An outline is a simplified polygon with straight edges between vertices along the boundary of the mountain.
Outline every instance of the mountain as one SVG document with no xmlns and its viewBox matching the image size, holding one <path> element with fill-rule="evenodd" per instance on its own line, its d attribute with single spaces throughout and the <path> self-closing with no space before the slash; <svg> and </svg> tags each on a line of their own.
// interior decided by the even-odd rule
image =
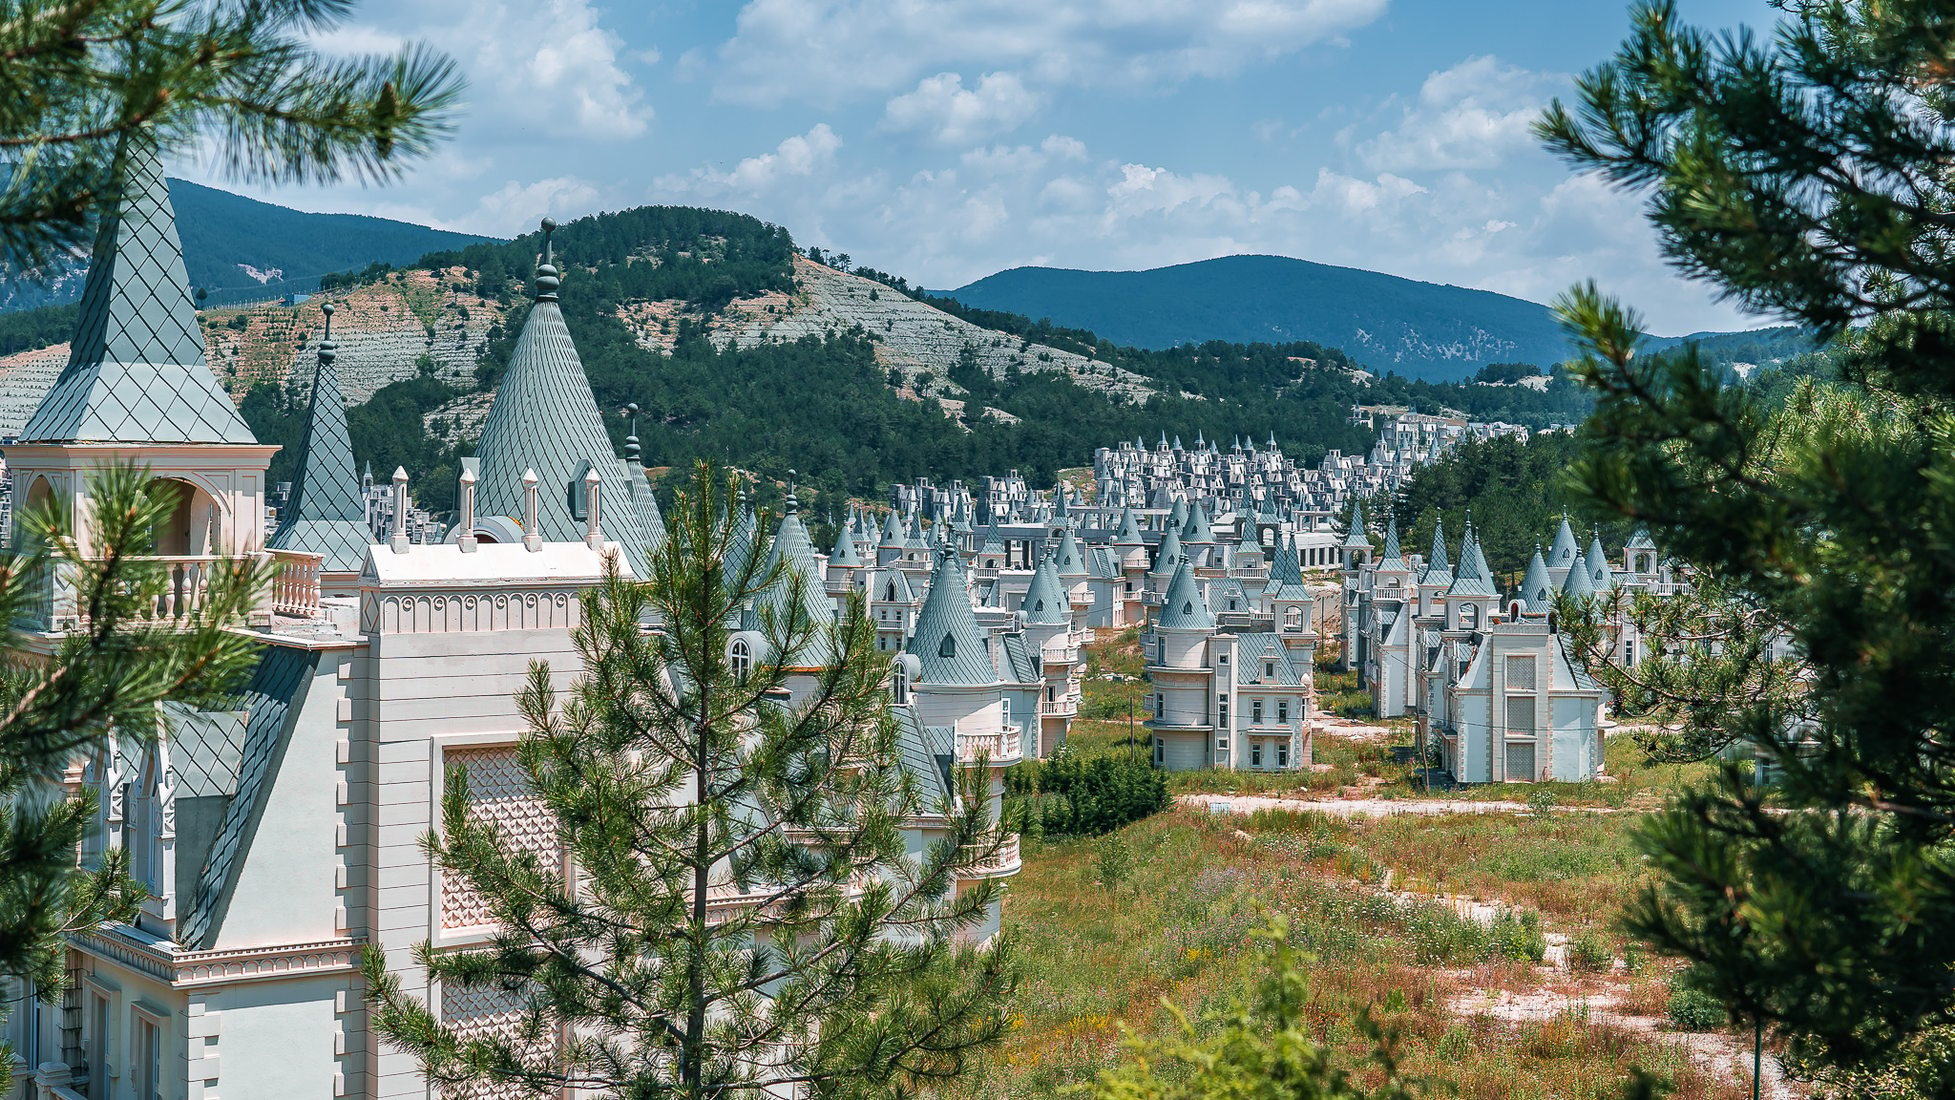
<svg viewBox="0 0 1955 1100">
<path fill-rule="evenodd" d="M 316 289 L 321 275 L 379 264 L 408 264 L 430 252 L 490 240 L 486 238 L 369 216 L 302 212 L 173 178 L 168 184 L 191 286 L 205 290 L 207 306 L 267 299 Z M 77 301 L 86 275 L 86 262 L 77 262 L 41 285 L 0 279 L 0 313 Z"/>
<path fill-rule="evenodd" d="M 1526 362 L 1546 367 L 1571 357 L 1568 338 L 1545 305 L 1487 291 L 1418 281 L 1370 271 L 1276 256 L 1243 254 L 1142 271 L 1090 271 L 1036 267 L 1014 267 L 945 293 L 966 306 L 1051 319 L 1055 324 L 1091 330 L 1116 343 L 1143 348 L 1161 348 L 1217 340 L 1235 342 L 1306 340 L 1339 347 L 1366 369 L 1434 380 L 1463 380 L 1490 362 Z M 1659 348 L 1679 340 L 1655 340 Z M 1699 333 L 1688 340 L 1723 335 Z"/>
<path fill-rule="evenodd" d="M 1337 348 L 1306 341 L 1150 349 L 1123 348 L 1094 334 L 932 298 L 881 272 L 837 270 L 800 254 L 786 230 L 744 215 L 683 207 L 646 207 L 578 219 L 557 229 L 552 245 L 563 272 L 562 310 L 607 424 L 620 447 L 629 427 L 617 409 L 639 405 L 637 429 L 648 465 L 683 468 L 702 458 L 737 465 L 775 483 L 794 476 L 811 515 L 847 496 L 880 498 L 894 480 L 974 478 L 1016 468 L 1037 484 L 1091 460 L 1093 448 L 1140 437 L 1277 440 L 1308 461 L 1330 449 L 1361 453 L 1372 436 L 1350 416 L 1354 405 L 1405 406 L 1541 425 L 1579 421 L 1590 399 L 1565 377 L 1530 386 L 1443 385 L 1365 374 Z M 535 232 L 515 241 L 476 243 L 393 269 L 377 266 L 325 278 L 320 292 L 304 302 L 206 308 L 199 313 L 210 362 L 261 441 L 281 445 L 269 477 L 288 480 L 302 429 L 323 303 L 335 303 L 334 332 L 356 458 L 382 472 L 405 467 L 424 506 L 451 507 L 458 457 L 470 453 L 528 308 L 527 287 L 542 241 Z M 0 439 L 16 431 L 63 365 L 75 308 L 62 306 L 0 317 Z"/>
</svg>

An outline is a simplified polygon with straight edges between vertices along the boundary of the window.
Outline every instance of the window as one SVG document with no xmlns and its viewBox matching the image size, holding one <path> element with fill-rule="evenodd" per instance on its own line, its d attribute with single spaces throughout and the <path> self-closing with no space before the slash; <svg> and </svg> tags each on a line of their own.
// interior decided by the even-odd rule
<svg viewBox="0 0 1955 1100">
<path fill-rule="evenodd" d="M 1011 726 L 1013 721 L 1013 712 L 1012 701 L 1008 696 L 1001 699 L 1001 711 L 1002 723 L 1007 727 Z"/>
<path fill-rule="evenodd" d="M 1154 740 L 1153 749 L 1153 755 L 1154 763 L 1157 767 L 1165 765 L 1164 745 L 1158 738 Z"/>
<path fill-rule="evenodd" d="M 92 1098 L 108 1098 L 109 1074 L 108 1057 L 110 1049 L 110 1006 L 108 996 L 98 991 L 92 991 L 85 1054 L 87 1066 L 87 1094 Z"/>
<path fill-rule="evenodd" d="M 730 645 L 729 656 L 730 669 L 737 682 L 744 682 L 752 671 L 752 657 L 749 645 L 745 640 L 736 640 Z"/>
<path fill-rule="evenodd" d="M 1289 768 L 1289 746 L 1287 742 L 1279 742 L 1276 747 L 1276 757 L 1277 767 L 1285 769 Z"/>
<path fill-rule="evenodd" d="M 1154 719 L 1158 720 L 1162 719 L 1164 715 L 1164 695 L 1161 693 L 1156 693 L 1153 698 Z"/>
<path fill-rule="evenodd" d="M 1229 655 L 1225 652 L 1218 655 L 1217 659 L 1219 666 L 1227 666 L 1229 663 Z"/>
<path fill-rule="evenodd" d="M 1289 707 L 1287 699 L 1277 699 L 1277 720 L 1280 722 L 1288 722 L 1289 718 Z"/>
<path fill-rule="evenodd" d="M 1054 685 L 1048 684 L 1045 690 L 1046 701 L 1049 703 L 1056 701 L 1056 689 Z"/>
<path fill-rule="evenodd" d="M 1251 752 L 1251 768 L 1261 769 L 1263 765 L 1263 747 L 1261 742 L 1252 741 Z"/>
<path fill-rule="evenodd" d="M 157 1022 L 140 1009 L 132 1012 L 132 1059 L 133 1081 L 136 1100 L 161 1100 L 161 1047 Z"/>
<path fill-rule="evenodd" d="M 1276 673 L 1276 668 L 1274 662 L 1266 662 L 1264 666 L 1264 680 L 1274 680 Z"/>
<path fill-rule="evenodd" d="M 956 653 L 956 647 L 954 636 L 946 634 L 939 645 L 939 657 L 947 659 L 955 658 Z"/>
<path fill-rule="evenodd" d="M 893 701 L 900 705 L 908 702 L 909 694 L 909 689 L 906 666 L 899 659 L 894 665 L 892 688 Z"/>
<path fill-rule="evenodd" d="M 1478 626 L 1478 606 L 1469 602 L 1460 606 L 1459 624 L 1462 629 L 1472 629 Z"/>
<path fill-rule="evenodd" d="M 1223 696 L 1218 699 L 1218 725 L 1225 729 L 1229 729 L 1229 700 L 1227 696 Z"/>
<path fill-rule="evenodd" d="M 1252 725 L 1261 725 L 1264 719 L 1264 700 L 1261 698 L 1252 699 L 1252 710 L 1251 721 Z"/>
<path fill-rule="evenodd" d="M 1533 655 L 1509 655 L 1506 660 L 1506 680 L 1508 688 L 1518 690 L 1533 690 L 1537 688 L 1536 662 Z"/>
</svg>

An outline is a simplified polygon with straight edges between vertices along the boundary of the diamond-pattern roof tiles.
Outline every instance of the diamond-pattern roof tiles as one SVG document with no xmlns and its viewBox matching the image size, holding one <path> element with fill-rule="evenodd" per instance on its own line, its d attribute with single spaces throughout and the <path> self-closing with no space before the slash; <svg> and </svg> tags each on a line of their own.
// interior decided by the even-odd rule
<svg viewBox="0 0 1955 1100">
<path fill-rule="evenodd" d="M 1195 579 L 1193 571 L 1185 557 L 1177 565 L 1164 598 L 1161 613 L 1156 625 L 1161 629 L 1207 630 L 1215 627 L 1215 621 Z"/>
<path fill-rule="evenodd" d="M 966 589 L 962 570 L 955 553 L 940 553 L 932 580 L 906 648 L 919 660 L 918 682 L 925 684 L 984 685 L 998 683 L 998 676 L 987 647 L 987 636 L 978 622 Z"/>
<path fill-rule="evenodd" d="M 607 540 L 618 542 L 635 576 L 646 576 L 649 535 L 634 502 L 631 477 L 643 475 L 616 457 L 555 294 L 555 271 L 547 264 L 539 270 L 540 293 L 527 316 L 484 426 L 479 446 L 478 515 L 507 517 L 520 525 L 526 517 L 524 472 L 534 468 L 539 478 L 538 527 L 544 541 L 580 541 L 586 533 L 584 476 L 595 466 L 600 476 L 600 525 Z"/>
<path fill-rule="evenodd" d="M 322 569 L 331 572 L 359 572 L 372 539 L 350 443 L 336 364 L 336 347 L 328 338 L 319 344 L 311 404 L 291 496 L 280 516 L 280 525 L 266 545 L 271 548 L 322 554 Z"/>
<path fill-rule="evenodd" d="M 104 215 L 95 244 L 68 364 L 21 431 L 22 442 L 216 443 L 253 444 L 255 437 L 209 370 L 184 267 L 181 245 L 154 143 L 139 135 L 126 145 L 122 196 L 118 210 Z"/>
</svg>

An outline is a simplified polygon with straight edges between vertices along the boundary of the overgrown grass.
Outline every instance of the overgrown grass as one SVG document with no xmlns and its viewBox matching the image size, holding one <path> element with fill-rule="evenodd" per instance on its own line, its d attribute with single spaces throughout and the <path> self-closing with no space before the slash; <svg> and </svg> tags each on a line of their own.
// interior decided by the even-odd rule
<svg viewBox="0 0 1955 1100">
<path fill-rule="evenodd" d="M 1146 1037 L 1172 1026 L 1160 998 L 1199 1010 L 1240 989 L 1248 936 L 1265 906 L 1291 914 L 1293 934 L 1314 956 L 1311 997 L 1318 1036 L 1357 1053 L 1364 1046 L 1349 1022 L 1366 1005 L 1402 1033 L 1405 1067 L 1469 1098 L 1580 1098 L 1612 1096 L 1633 1063 L 1660 1070 L 1679 1080 L 1679 1098 L 1723 1098 L 1742 1094 L 1736 1086 L 1717 1085 L 1670 1053 L 1662 1041 L 1590 1023 L 1575 1013 L 1520 1027 L 1453 1015 L 1444 1004 L 1457 989 L 1526 983 L 1539 949 L 1540 926 L 1521 916 L 1486 928 L 1436 903 L 1400 900 L 1341 880 L 1339 857 L 1375 876 L 1393 857 L 1364 828 L 1288 813 L 1248 820 L 1178 811 L 1145 820 L 1115 834 L 1115 841 L 1071 841 L 1032 847 L 1006 905 L 1006 921 L 1028 975 L 1012 1016 L 1013 1036 L 997 1060 L 956 1089 L 959 1097 L 1048 1097 L 1115 1061 L 1121 1022 Z M 1118 884 L 1102 881 L 1107 843 L 1121 845 Z M 1443 849 L 1444 833 L 1423 842 Z"/>
</svg>

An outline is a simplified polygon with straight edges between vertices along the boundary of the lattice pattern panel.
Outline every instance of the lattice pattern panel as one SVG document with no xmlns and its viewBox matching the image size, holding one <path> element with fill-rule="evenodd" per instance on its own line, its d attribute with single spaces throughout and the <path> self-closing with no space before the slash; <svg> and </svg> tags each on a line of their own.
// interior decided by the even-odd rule
<svg viewBox="0 0 1955 1100">
<path fill-rule="evenodd" d="M 547 865 L 559 855 L 554 825 L 541 799 L 534 794 L 513 745 L 450 750 L 444 758 L 449 769 L 457 765 L 466 767 L 471 818 L 494 824 L 512 848 L 537 854 Z M 444 929 L 460 929 L 484 926 L 492 922 L 488 900 L 452 876 L 443 875 L 440 919 Z"/>
<path fill-rule="evenodd" d="M 443 1024 L 457 1033 L 458 1038 L 465 1042 L 476 1039 L 513 1038 L 520 1026 L 521 1007 L 516 994 L 492 987 L 481 987 L 450 989 L 444 987 L 441 993 L 441 1016 Z M 446 1100 L 512 1100 L 525 1095 L 519 1086 L 493 1083 L 470 1083 L 442 1087 L 439 1094 Z"/>
</svg>

